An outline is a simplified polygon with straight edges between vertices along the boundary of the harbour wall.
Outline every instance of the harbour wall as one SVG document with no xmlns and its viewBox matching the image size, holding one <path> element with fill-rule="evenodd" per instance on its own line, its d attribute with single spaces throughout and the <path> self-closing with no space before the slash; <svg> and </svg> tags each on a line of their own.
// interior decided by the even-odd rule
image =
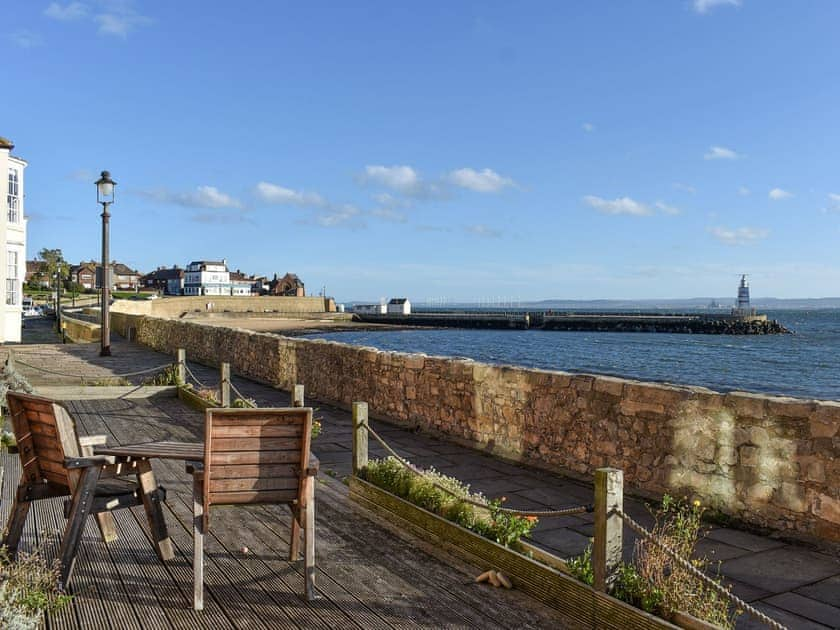
<svg viewBox="0 0 840 630">
<path fill-rule="evenodd" d="M 404 326 L 473 328 L 496 329 L 530 329 L 603 332 L 646 332 L 704 334 L 778 334 L 791 332 L 774 320 L 768 320 L 765 315 L 742 316 L 736 315 L 714 315 L 679 314 L 669 315 L 639 314 L 584 314 L 539 312 L 494 313 L 456 312 L 421 312 L 406 315 L 394 314 L 354 314 L 354 318 L 360 322 Z"/>
<path fill-rule="evenodd" d="M 795 537 L 840 540 L 840 403 L 740 393 L 723 394 L 699 387 L 679 387 L 608 377 L 485 364 L 469 360 L 399 353 L 318 340 L 306 340 L 163 318 L 124 316 L 121 325 L 135 328 L 138 342 L 173 355 L 178 347 L 186 349 L 188 359 L 213 366 L 227 361 L 236 373 L 286 390 L 298 382 L 305 385 L 308 398 L 348 408 L 353 401 L 367 401 L 372 417 L 418 428 L 512 460 L 588 478 L 601 466 L 623 468 L 627 485 L 642 495 L 689 494 L 722 514 L 754 526 L 764 527 Z"/>
</svg>

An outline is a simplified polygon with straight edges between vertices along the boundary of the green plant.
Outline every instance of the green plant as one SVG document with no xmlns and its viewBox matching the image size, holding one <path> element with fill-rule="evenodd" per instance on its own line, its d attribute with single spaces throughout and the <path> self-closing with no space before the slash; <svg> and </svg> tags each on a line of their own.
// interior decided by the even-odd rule
<svg viewBox="0 0 840 630">
<path fill-rule="evenodd" d="M 175 386 L 180 385 L 178 374 L 178 367 L 175 365 L 169 365 L 160 372 L 146 379 L 143 384 L 145 385 L 162 386 Z"/>
<path fill-rule="evenodd" d="M 643 610 L 667 617 L 673 612 L 680 611 L 727 629 L 734 628 L 735 617 L 740 611 L 730 612 L 729 601 L 707 583 L 699 579 L 677 563 L 657 545 L 641 537 L 635 544 L 633 563 L 629 564 L 622 563 L 618 568 L 612 595 Z M 650 531 L 653 538 L 701 571 L 706 571 L 711 563 L 704 557 L 694 557 L 696 544 L 702 536 L 702 518 L 704 511 L 699 501 L 690 502 L 665 495 L 660 509 L 651 511 L 655 523 Z M 567 563 L 572 575 L 591 586 L 594 580 L 592 565 L 592 549 L 590 544 L 581 556 L 570 559 Z M 720 586 L 721 578 L 712 578 Z"/>
<path fill-rule="evenodd" d="M 573 557 L 567 560 L 567 566 L 572 576 L 590 586 L 594 584 L 594 573 L 592 563 L 592 546 L 591 541 L 584 551 L 582 555 Z"/>
<path fill-rule="evenodd" d="M 314 419 L 312 424 L 311 433 L 311 438 L 314 439 L 318 437 L 322 432 L 322 422 L 318 419 Z"/>
<path fill-rule="evenodd" d="M 232 403 L 232 408 L 253 408 L 257 407 L 256 403 L 254 399 L 237 397 Z"/>
<path fill-rule="evenodd" d="M 3 448 L 8 449 L 16 446 L 16 440 L 13 432 L 4 429 L 0 435 L 0 444 Z"/>
<path fill-rule="evenodd" d="M 69 602 L 72 597 L 61 593 L 58 587 L 59 570 L 57 564 L 48 565 L 38 553 L 20 553 L 14 562 L 9 556 L 6 547 L 0 547 L 0 628 L 33 629 L 40 625 L 42 612 L 48 612 L 58 610 Z"/>
<path fill-rule="evenodd" d="M 470 492 L 470 486 L 454 478 L 441 474 L 433 469 L 424 471 L 419 475 L 412 473 L 394 457 L 369 461 L 363 475 L 367 481 L 415 504 L 505 546 L 514 547 L 522 537 L 530 534 L 537 522 L 536 517 L 514 515 L 503 511 L 501 505 L 504 499 L 487 500 L 482 494 Z"/>
<path fill-rule="evenodd" d="M 110 386 L 127 386 L 132 384 L 125 377 L 105 377 L 103 378 L 88 380 L 83 378 L 82 381 L 84 385 L 93 386 L 101 386 L 105 387 Z"/>
<path fill-rule="evenodd" d="M 199 397 L 206 401 L 211 402 L 216 404 L 220 404 L 218 397 L 218 390 L 211 388 L 202 387 L 200 388 L 194 389 L 194 393 Z"/>
</svg>

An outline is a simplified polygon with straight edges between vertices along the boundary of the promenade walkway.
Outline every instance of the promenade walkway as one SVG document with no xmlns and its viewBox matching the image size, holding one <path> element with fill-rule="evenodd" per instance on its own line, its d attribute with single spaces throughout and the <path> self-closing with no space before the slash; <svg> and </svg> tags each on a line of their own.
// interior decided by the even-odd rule
<svg viewBox="0 0 840 630">
<path fill-rule="evenodd" d="M 720 564 L 721 573 L 731 582 L 735 593 L 790 628 L 840 628 L 840 560 L 830 546 L 818 549 L 728 528 L 713 526 L 698 550 Z M 459 478 L 490 497 L 507 496 L 507 507 L 537 510 L 592 502 L 592 487 L 559 475 L 505 462 L 455 444 L 375 421 L 371 425 L 399 452 L 418 465 L 430 467 Z M 381 566 L 387 560 L 377 536 L 377 551 L 371 559 L 356 547 L 365 543 L 361 530 L 369 530 L 354 522 L 355 534 L 352 544 L 345 538 L 341 548 L 354 553 L 354 562 L 376 561 L 362 584 L 390 602 L 404 594 L 422 594 L 421 599 L 394 614 L 419 614 L 420 608 L 433 617 L 418 623 L 442 623 L 458 606 L 437 601 L 438 580 L 447 574 L 436 560 L 415 549 L 410 560 L 402 560 L 402 566 Z M 113 343 L 114 357 L 99 358 L 97 345 L 23 345 L 15 348 L 15 355 L 22 361 L 57 371 L 99 378 L 169 362 L 173 358 L 118 339 Z M 323 423 L 323 433 L 312 445 L 320 460 L 325 495 L 335 499 L 346 496 L 344 486 L 328 479 L 350 474 L 351 417 L 348 412 L 307 400 Z M 541 520 L 533 536 L 535 543 L 564 558 L 582 553 L 593 529 L 591 514 Z M 525 612 L 518 612 L 524 598 L 506 598 L 504 606 L 512 606 L 510 618 L 500 617 L 491 609 L 482 611 L 506 627 L 534 624 L 558 627 L 558 621 L 549 624 L 546 609 L 532 603 Z M 234 376 L 234 386 L 263 406 L 288 406 L 288 393 Z M 173 402 L 154 404 L 178 424 L 198 432 L 201 417 Z M 352 518 L 353 511 L 347 507 L 319 509 L 319 541 L 322 527 L 335 518 Z M 647 526 L 651 521 L 643 502 L 626 498 L 625 511 Z M 56 377 L 23 366 L 22 370 L 33 384 L 56 384 Z M 190 364 L 197 377 L 208 384 L 218 384 L 218 370 Z M 446 586 L 459 599 L 463 590 L 475 596 L 475 589 L 458 582 L 469 574 L 469 568 Z M 183 475 L 182 471 L 159 472 L 163 484 L 169 486 Z M 162 423 L 156 421 L 154 434 L 145 433 L 147 439 L 170 437 Z M 739 619 L 739 629 L 762 627 L 745 615 Z M 625 556 L 631 556 L 634 537 L 625 529 Z M 384 532 L 382 536 L 392 550 L 405 547 Z M 474 599 L 471 604 L 459 603 L 476 615 L 482 606 Z M 331 563 L 332 546 L 319 553 L 319 559 Z M 381 448 L 371 441 L 371 457 L 385 456 Z M 506 595 L 493 591 L 488 600 Z M 67 384 L 79 384 L 77 379 L 66 379 Z M 365 599 L 364 606 L 376 606 Z"/>
</svg>

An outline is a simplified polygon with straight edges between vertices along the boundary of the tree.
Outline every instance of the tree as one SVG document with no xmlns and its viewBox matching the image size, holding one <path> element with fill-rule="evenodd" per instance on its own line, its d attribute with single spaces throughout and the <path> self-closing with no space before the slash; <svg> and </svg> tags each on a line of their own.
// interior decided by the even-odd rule
<svg viewBox="0 0 840 630">
<path fill-rule="evenodd" d="M 44 248 L 38 252 L 38 257 L 43 261 L 42 268 L 51 288 L 55 288 L 54 280 L 57 272 L 60 268 L 60 274 L 63 281 L 70 277 L 70 264 L 65 260 L 61 249 L 52 249 Z"/>
</svg>

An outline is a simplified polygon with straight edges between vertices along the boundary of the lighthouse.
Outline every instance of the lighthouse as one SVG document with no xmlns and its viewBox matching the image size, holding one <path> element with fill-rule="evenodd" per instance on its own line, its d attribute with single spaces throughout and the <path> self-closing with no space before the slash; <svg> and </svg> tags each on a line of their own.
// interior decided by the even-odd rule
<svg viewBox="0 0 840 630">
<path fill-rule="evenodd" d="M 736 311 L 738 315 L 747 316 L 752 315 L 752 310 L 750 304 L 749 286 L 746 279 L 745 273 L 741 278 L 737 296 Z"/>
</svg>

